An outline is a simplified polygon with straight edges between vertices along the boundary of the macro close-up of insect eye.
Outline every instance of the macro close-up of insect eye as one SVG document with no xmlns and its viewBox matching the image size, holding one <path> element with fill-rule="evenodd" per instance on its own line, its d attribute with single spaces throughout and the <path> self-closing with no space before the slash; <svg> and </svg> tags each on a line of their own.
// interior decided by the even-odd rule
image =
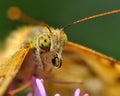
<svg viewBox="0 0 120 96">
<path fill-rule="evenodd" d="M 110 1 L 109 4 L 105 1 L 98 1 L 94 0 L 90 1 L 54 1 L 40 1 L 42 0 L 30 1 L 9 0 L 7 1 L 0 1 L 0 14 L 1 12 L 0 19 L 0 96 L 120 96 L 120 54 L 119 46 L 120 26 L 119 28 L 120 20 L 120 1 Z"/>
</svg>

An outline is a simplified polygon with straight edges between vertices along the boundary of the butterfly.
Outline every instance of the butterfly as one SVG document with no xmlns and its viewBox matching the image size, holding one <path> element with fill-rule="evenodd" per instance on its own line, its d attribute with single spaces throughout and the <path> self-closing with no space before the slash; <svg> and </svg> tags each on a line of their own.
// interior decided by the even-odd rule
<svg viewBox="0 0 120 96">
<path fill-rule="evenodd" d="M 8 11 L 8 17 L 12 20 L 18 20 L 25 23 L 30 23 L 31 20 L 32 24 L 39 24 L 37 25 L 25 26 L 16 30 L 10 35 L 6 41 L 5 48 L 7 48 L 3 51 L 0 51 L 1 55 L 0 56 L 0 96 L 4 96 L 5 92 L 9 86 L 12 82 L 13 81 L 27 80 L 27 81 L 31 79 L 32 75 L 34 75 L 40 78 L 57 78 L 57 83 L 60 79 L 59 83 L 62 81 L 66 81 L 71 82 L 71 85 L 63 84 L 49 83 L 48 81 L 46 84 L 46 88 L 52 90 L 48 93 L 51 95 L 56 91 L 61 91 L 62 95 L 67 95 L 68 93 L 69 95 L 68 90 L 73 90 L 73 88 L 78 87 L 82 87 L 83 92 L 85 91 L 89 92 L 92 96 L 119 96 L 120 84 L 119 85 L 120 79 L 120 62 L 117 61 L 98 52 L 96 52 L 88 48 L 86 48 L 81 45 L 80 45 L 67 41 L 67 37 L 63 30 L 69 26 L 70 26 L 77 23 L 94 18 L 106 15 L 120 12 L 120 10 L 115 10 L 92 16 L 79 20 L 68 25 L 60 29 L 57 29 L 53 28 L 42 22 L 39 22 L 24 15 L 19 8 L 15 7 L 11 7 Z M 57 70 L 56 67 L 54 70 L 53 66 L 57 67 Z M 79 84 L 81 82 L 84 84 Z M 71 80 L 74 83 L 72 84 Z M 53 79 L 48 79 L 51 80 Z"/>
</svg>

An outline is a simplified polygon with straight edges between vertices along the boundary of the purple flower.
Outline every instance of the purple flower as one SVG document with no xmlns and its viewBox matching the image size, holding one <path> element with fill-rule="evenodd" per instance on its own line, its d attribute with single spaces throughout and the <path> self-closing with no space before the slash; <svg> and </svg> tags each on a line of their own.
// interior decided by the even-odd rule
<svg viewBox="0 0 120 96">
<path fill-rule="evenodd" d="M 32 77 L 32 86 L 34 90 L 34 96 L 47 96 L 46 93 L 45 89 L 43 85 L 43 79 L 39 79 L 34 77 Z"/>
<path fill-rule="evenodd" d="M 81 89 L 77 88 L 74 93 L 74 96 L 80 96 L 80 90 Z M 89 96 L 86 92 L 83 96 Z"/>
<path fill-rule="evenodd" d="M 53 96 L 60 96 L 60 94 L 58 93 Z"/>
<path fill-rule="evenodd" d="M 33 94 L 34 93 L 30 92 L 26 95 L 29 96 L 33 96 Z"/>
<path fill-rule="evenodd" d="M 33 93 L 28 93 L 27 96 L 41 96 L 47 96 L 43 83 L 44 82 L 43 79 L 41 79 L 35 78 L 33 75 L 32 80 L 32 86 L 34 90 L 34 94 L 34 95 L 33 94 Z M 81 89 L 77 88 L 74 93 L 74 96 L 80 96 L 80 90 Z M 57 93 L 53 96 L 61 96 L 59 95 L 61 94 Z M 87 93 L 82 96 L 89 96 Z"/>
</svg>

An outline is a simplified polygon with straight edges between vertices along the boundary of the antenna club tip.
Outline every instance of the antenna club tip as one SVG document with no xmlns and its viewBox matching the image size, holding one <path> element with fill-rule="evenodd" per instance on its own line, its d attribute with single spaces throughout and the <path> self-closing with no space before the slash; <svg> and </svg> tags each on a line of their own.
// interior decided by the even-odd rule
<svg viewBox="0 0 120 96">
<path fill-rule="evenodd" d="M 20 19 L 22 14 L 21 10 L 17 7 L 10 7 L 7 12 L 8 18 L 12 20 L 16 20 Z"/>
</svg>

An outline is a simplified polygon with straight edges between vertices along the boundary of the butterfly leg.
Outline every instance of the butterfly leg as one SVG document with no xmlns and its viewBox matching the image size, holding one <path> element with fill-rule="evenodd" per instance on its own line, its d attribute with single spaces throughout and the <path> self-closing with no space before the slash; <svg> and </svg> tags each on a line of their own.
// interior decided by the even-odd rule
<svg viewBox="0 0 120 96">
<path fill-rule="evenodd" d="M 31 80 L 29 81 L 18 88 L 15 89 L 8 92 L 8 96 L 13 96 L 17 93 L 22 91 L 27 88 L 31 85 Z"/>
</svg>

